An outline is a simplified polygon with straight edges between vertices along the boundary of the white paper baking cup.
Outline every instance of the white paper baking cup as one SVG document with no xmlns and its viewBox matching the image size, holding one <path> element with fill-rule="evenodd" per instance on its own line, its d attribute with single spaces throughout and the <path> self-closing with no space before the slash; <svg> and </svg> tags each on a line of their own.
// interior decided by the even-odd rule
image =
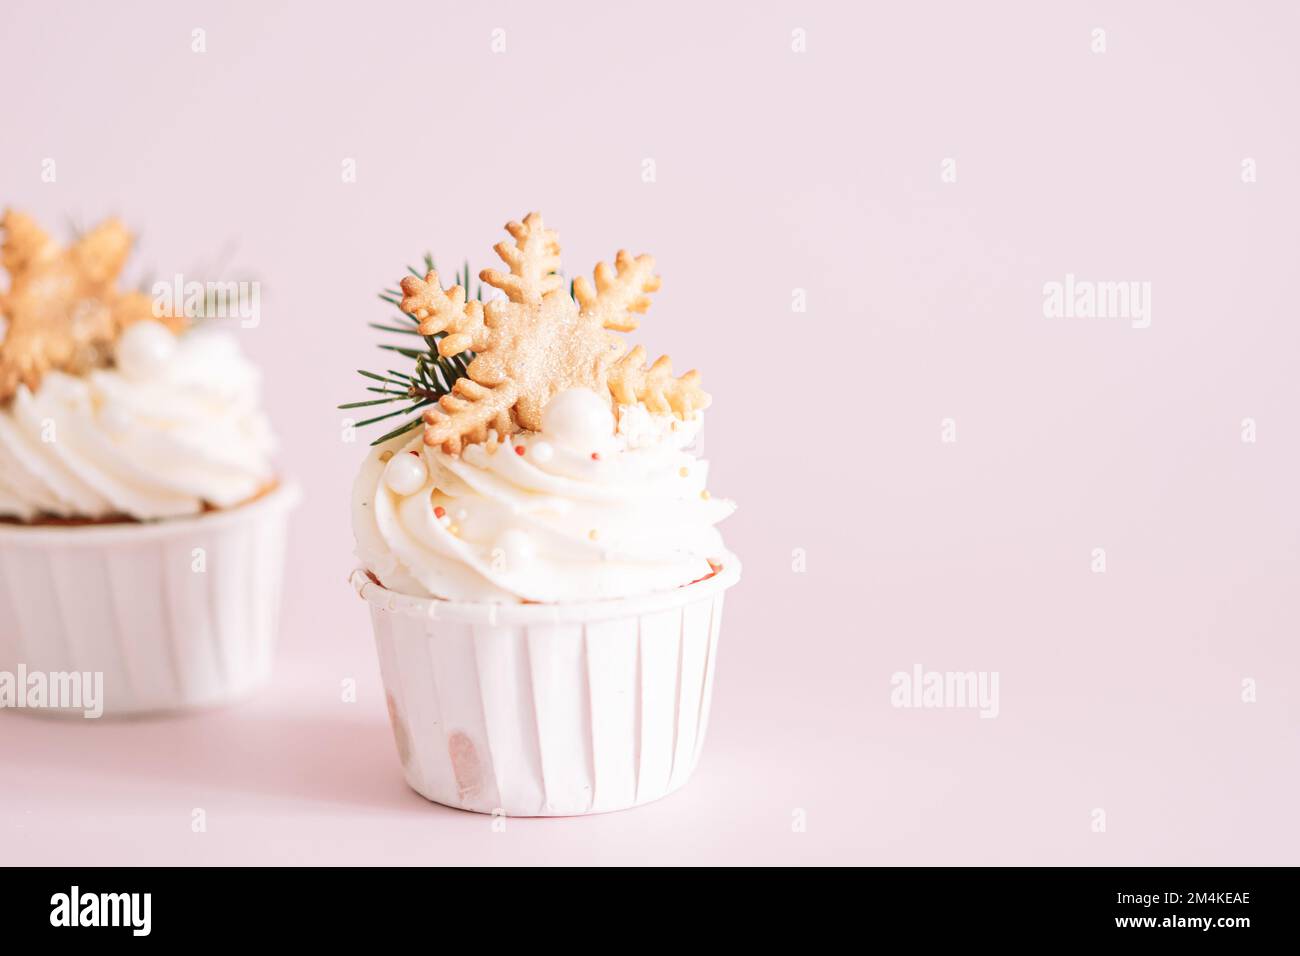
<svg viewBox="0 0 1300 956">
<path fill-rule="evenodd" d="M 428 799 L 454 808 L 516 816 L 574 815 L 621 810 L 656 800 L 681 787 L 695 768 L 705 740 L 725 591 L 740 579 L 740 563 L 730 554 L 722 570 L 707 580 L 669 592 L 636 598 L 568 605 L 500 605 L 457 603 L 410 597 L 382 588 L 361 569 L 352 575 L 353 585 L 371 606 L 381 672 L 398 751 L 409 786 Z"/>
<path fill-rule="evenodd" d="M 104 715 L 120 716 L 215 705 L 245 696 L 269 679 L 278 626 L 288 515 L 301 497 L 295 485 L 282 486 L 260 499 L 232 510 L 149 524 L 121 524 L 78 527 L 0 526 L 0 671 L 54 674 L 76 672 L 103 673 Z"/>
</svg>

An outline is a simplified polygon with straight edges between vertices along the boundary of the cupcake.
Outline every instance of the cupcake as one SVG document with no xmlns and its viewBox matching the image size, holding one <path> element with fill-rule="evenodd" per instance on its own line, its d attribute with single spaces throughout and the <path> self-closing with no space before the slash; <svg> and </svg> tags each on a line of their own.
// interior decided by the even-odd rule
<svg viewBox="0 0 1300 956">
<path fill-rule="evenodd" d="M 44 686 L 46 695 L 19 693 L 15 705 L 73 709 L 47 691 L 71 675 L 101 682 L 103 714 L 124 715 L 216 704 L 243 696 L 268 679 L 276 631 L 287 517 L 297 492 L 277 480 L 272 461 L 273 438 L 259 406 L 259 376 L 229 335 L 183 315 L 161 314 L 148 294 L 118 290 L 118 276 L 130 251 L 131 237 L 119 223 L 110 220 L 62 248 L 27 217 L 11 211 L 3 217 L 2 259 L 10 284 L 0 298 L 0 568 L 0 673 L 27 675 L 27 687 Z"/>
<path fill-rule="evenodd" d="M 445 290 L 431 264 L 387 295 L 404 316 L 390 331 L 407 333 L 409 370 L 366 374 L 375 398 L 348 406 L 396 404 L 400 407 L 359 424 L 397 418 L 398 426 L 376 442 L 354 486 L 353 521 L 360 564 L 352 583 L 371 608 L 388 708 L 406 780 L 422 796 L 451 807 L 512 815 L 571 815 L 624 809 L 662 797 L 684 784 L 698 762 L 708 718 L 724 592 L 739 579 L 740 567 L 715 528 L 735 507 L 707 489 L 707 464 L 693 453 L 708 400 L 695 371 L 676 378 L 666 356 L 648 365 L 643 347 L 628 349 L 618 332 L 633 331 L 659 282 L 650 257 L 624 254 L 568 286 L 560 275 L 559 240 L 536 213 L 506 227 L 512 239 L 495 247 L 509 271 L 484 270 L 480 280 L 503 293 L 485 302 L 468 296 L 469 275 Z"/>
</svg>

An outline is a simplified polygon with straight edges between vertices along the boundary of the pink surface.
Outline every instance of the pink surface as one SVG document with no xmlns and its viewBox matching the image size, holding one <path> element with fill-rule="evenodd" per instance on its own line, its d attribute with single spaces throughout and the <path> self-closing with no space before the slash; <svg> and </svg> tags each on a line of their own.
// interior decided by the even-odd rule
<svg viewBox="0 0 1300 956">
<path fill-rule="evenodd" d="M 1300 324 L 1295 319 L 1300 171 L 1294 5 L 1190 3 L 821 5 L 654 5 L 635 18 L 611 4 L 546 13 L 536 4 L 273 5 L 7 4 L 1 13 L 0 199 L 55 223 L 118 212 L 143 232 L 138 265 L 195 272 L 236 241 L 232 271 L 263 280 L 262 326 L 239 334 L 268 371 L 267 399 L 282 436 L 284 467 L 307 487 L 294 529 L 283 645 L 275 686 L 242 708 L 176 719 L 114 724 L 0 714 L 0 854 L 6 863 L 1295 863 L 1300 665 L 1296 487 L 1300 478 Z M 502 223 L 537 207 L 561 233 L 571 273 L 624 246 L 656 254 L 665 283 L 637 339 L 701 371 L 715 399 L 706 436 L 714 490 L 742 503 L 724 529 L 747 575 L 729 597 L 709 742 L 695 780 L 676 796 L 632 812 L 586 819 L 493 821 L 428 804 L 403 785 L 387 723 L 366 608 L 350 589 L 349 486 L 365 447 L 344 442 L 337 404 L 358 395 L 352 370 L 375 361 L 376 292 L 428 247 L 444 262 L 485 266 Z M 892 708 L 890 676 L 913 668 L 999 672 L 1000 714 Z M 1152 323 L 1043 317 L 1043 284 L 1066 277 L 1152 283 Z M 191 53 L 192 29 L 206 29 L 207 53 Z M 791 313 L 792 289 L 806 289 L 807 313 Z M 40 181 L 44 158 L 57 160 L 57 183 Z M 192 809 L 206 810 L 207 833 L 191 832 Z M 1258 441 L 1241 441 L 1242 419 L 1256 420 Z M 1257 161 L 1258 182 L 1241 181 L 1244 158 Z M 1106 53 L 1089 51 L 1096 27 L 1106 29 Z M 1106 573 L 1091 571 L 1093 548 L 1106 549 Z M 944 158 L 956 159 L 957 182 L 940 180 Z M 806 29 L 806 53 L 791 51 L 793 29 Z M 1257 702 L 1242 702 L 1242 680 L 1257 681 Z M 940 441 L 943 419 L 954 419 L 957 442 Z M 492 53 L 493 28 L 505 29 L 506 52 Z M 357 182 L 340 181 L 347 157 L 356 159 Z"/>
</svg>

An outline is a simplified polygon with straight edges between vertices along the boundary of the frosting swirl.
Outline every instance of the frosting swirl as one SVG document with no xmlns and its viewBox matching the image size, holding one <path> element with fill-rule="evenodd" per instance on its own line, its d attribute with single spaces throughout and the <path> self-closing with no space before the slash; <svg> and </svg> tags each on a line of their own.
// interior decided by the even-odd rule
<svg viewBox="0 0 1300 956">
<path fill-rule="evenodd" d="M 714 525 L 735 510 L 732 502 L 711 498 L 706 490 L 707 464 L 689 450 L 702 421 L 699 414 L 685 422 L 633 406 L 619 408 L 617 431 L 608 405 L 591 392 L 579 388 L 556 395 L 544 411 L 542 431 L 517 433 L 504 445 L 469 444 L 458 457 L 425 445 L 421 434 L 400 437 L 375 448 L 365 462 L 353 490 L 353 521 L 361 563 L 388 588 L 410 595 L 473 602 L 570 602 L 628 597 L 683 586 L 710 574 L 727 553 Z"/>
<path fill-rule="evenodd" d="M 130 326 L 116 345 L 116 366 L 79 376 L 47 372 L 35 393 L 22 386 L 7 407 L 0 408 L 0 515 L 26 521 L 44 517 L 94 519 L 121 517 L 149 520 L 198 514 L 206 507 L 228 508 L 254 497 L 275 480 L 270 458 L 274 441 L 259 404 L 260 377 L 229 334 L 199 328 L 177 337 L 159 323 L 147 321 Z"/>
</svg>

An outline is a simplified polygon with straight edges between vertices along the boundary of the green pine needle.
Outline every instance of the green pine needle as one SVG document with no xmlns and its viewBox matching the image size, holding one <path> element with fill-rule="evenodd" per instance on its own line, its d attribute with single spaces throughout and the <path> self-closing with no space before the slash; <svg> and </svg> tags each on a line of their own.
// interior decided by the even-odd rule
<svg viewBox="0 0 1300 956">
<path fill-rule="evenodd" d="M 380 331 L 409 335 L 421 335 L 416 328 L 402 328 L 376 323 L 367 323 L 370 327 Z"/>
<path fill-rule="evenodd" d="M 372 442 L 377 445 L 412 431 L 422 424 L 421 410 L 451 391 L 456 381 L 467 374 L 468 363 L 474 359 L 474 353 L 468 350 L 452 357 L 440 356 L 437 345 L 444 335 L 421 336 L 416 317 L 400 311 L 401 291 L 386 287 L 377 298 L 396 309 L 403 324 L 366 323 L 372 328 L 386 333 L 421 337 L 425 348 L 384 343 L 379 346 L 384 351 L 398 354 L 412 361 L 413 368 L 403 371 L 388 368 L 382 373 L 358 369 L 360 375 L 384 387 L 368 385 L 365 391 L 382 396 L 340 405 L 338 409 L 347 410 L 403 402 L 404 407 L 357 422 L 354 427 L 362 427 L 401 416 L 414 416 Z M 408 271 L 419 279 L 436 268 L 432 256 L 427 252 L 423 257 L 424 273 L 408 265 Z M 470 268 L 467 260 L 462 271 L 456 272 L 456 282 L 468 291 L 470 284 Z M 483 291 L 480 283 L 475 290 L 475 298 L 483 301 Z"/>
<path fill-rule="evenodd" d="M 403 425 L 381 436 L 371 444 L 377 445 L 407 433 L 419 427 L 422 423 L 422 419 L 418 417 Z"/>
</svg>

